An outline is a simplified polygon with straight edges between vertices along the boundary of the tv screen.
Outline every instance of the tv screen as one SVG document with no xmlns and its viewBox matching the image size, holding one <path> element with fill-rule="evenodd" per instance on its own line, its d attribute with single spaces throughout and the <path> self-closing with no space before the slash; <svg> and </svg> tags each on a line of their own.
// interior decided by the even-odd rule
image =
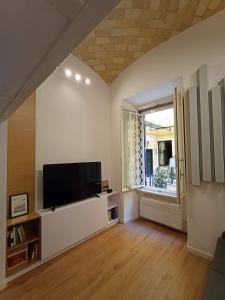
<svg viewBox="0 0 225 300">
<path fill-rule="evenodd" d="M 84 163 L 77 163 L 55 164 L 47 164 L 43 166 L 43 208 L 53 208 L 67 204 L 85 199 L 95 195 L 101 192 L 101 162 L 86 162 Z"/>
</svg>

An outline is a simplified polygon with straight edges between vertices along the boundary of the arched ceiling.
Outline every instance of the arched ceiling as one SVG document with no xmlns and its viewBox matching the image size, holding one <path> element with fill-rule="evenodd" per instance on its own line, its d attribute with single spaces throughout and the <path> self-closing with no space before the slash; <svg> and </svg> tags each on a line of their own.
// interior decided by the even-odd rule
<svg viewBox="0 0 225 300">
<path fill-rule="evenodd" d="M 225 0 L 122 0 L 97 26 L 83 41 L 73 52 L 95 71 L 110 85 L 117 76 L 127 67 L 147 52 L 173 36 L 183 31 L 189 27 L 200 22 L 219 11 L 225 9 Z"/>
</svg>

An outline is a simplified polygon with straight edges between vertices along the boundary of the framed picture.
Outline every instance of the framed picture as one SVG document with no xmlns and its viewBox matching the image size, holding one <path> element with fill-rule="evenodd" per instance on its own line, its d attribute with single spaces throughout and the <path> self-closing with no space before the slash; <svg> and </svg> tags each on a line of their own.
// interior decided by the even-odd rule
<svg viewBox="0 0 225 300">
<path fill-rule="evenodd" d="M 22 194 L 14 195 L 10 196 L 10 214 L 11 218 L 13 218 L 24 215 L 28 214 L 28 193 L 26 193 Z"/>
</svg>

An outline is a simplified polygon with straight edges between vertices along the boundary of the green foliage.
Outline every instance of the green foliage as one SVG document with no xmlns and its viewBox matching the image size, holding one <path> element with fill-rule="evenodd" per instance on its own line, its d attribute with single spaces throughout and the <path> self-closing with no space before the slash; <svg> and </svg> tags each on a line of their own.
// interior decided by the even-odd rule
<svg viewBox="0 0 225 300">
<path fill-rule="evenodd" d="M 169 177 L 167 173 L 167 170 L 164 169 L 160 167 L 158 167 L 155 174 L 154 178 L 154 182 L 156 186 L 160 187 L 161 186 L 167 185 L 167 183 L 169 179 Z"/>
</svg>

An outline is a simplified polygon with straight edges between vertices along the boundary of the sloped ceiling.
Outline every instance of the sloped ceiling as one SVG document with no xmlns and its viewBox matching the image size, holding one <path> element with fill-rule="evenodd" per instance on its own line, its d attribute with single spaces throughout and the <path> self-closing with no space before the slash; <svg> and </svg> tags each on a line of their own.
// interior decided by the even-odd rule
<svg viewBox="0 0 225 300">
<path fill-rule="evenodd" d="M 122 0 L 98 25 L 82 42 L 79 47 L 74 50 L 74 54 L 80 58 L 94 70 L 110 85 L 117 76 L 128 66 L 144 54 L 158 45 L 191 26 L 198 23 L 219 11 L 225 9 L 225 0 Z"/>
<path fill-rule="evenodd" d="M 54 70 L 110 11 L 118 2 L 118 0 L 18 0 L 0 0 L 0 39 L 1 43 L 0 50 L 0 118 L 5 119 L 51 74 Z"/>
</svg>

